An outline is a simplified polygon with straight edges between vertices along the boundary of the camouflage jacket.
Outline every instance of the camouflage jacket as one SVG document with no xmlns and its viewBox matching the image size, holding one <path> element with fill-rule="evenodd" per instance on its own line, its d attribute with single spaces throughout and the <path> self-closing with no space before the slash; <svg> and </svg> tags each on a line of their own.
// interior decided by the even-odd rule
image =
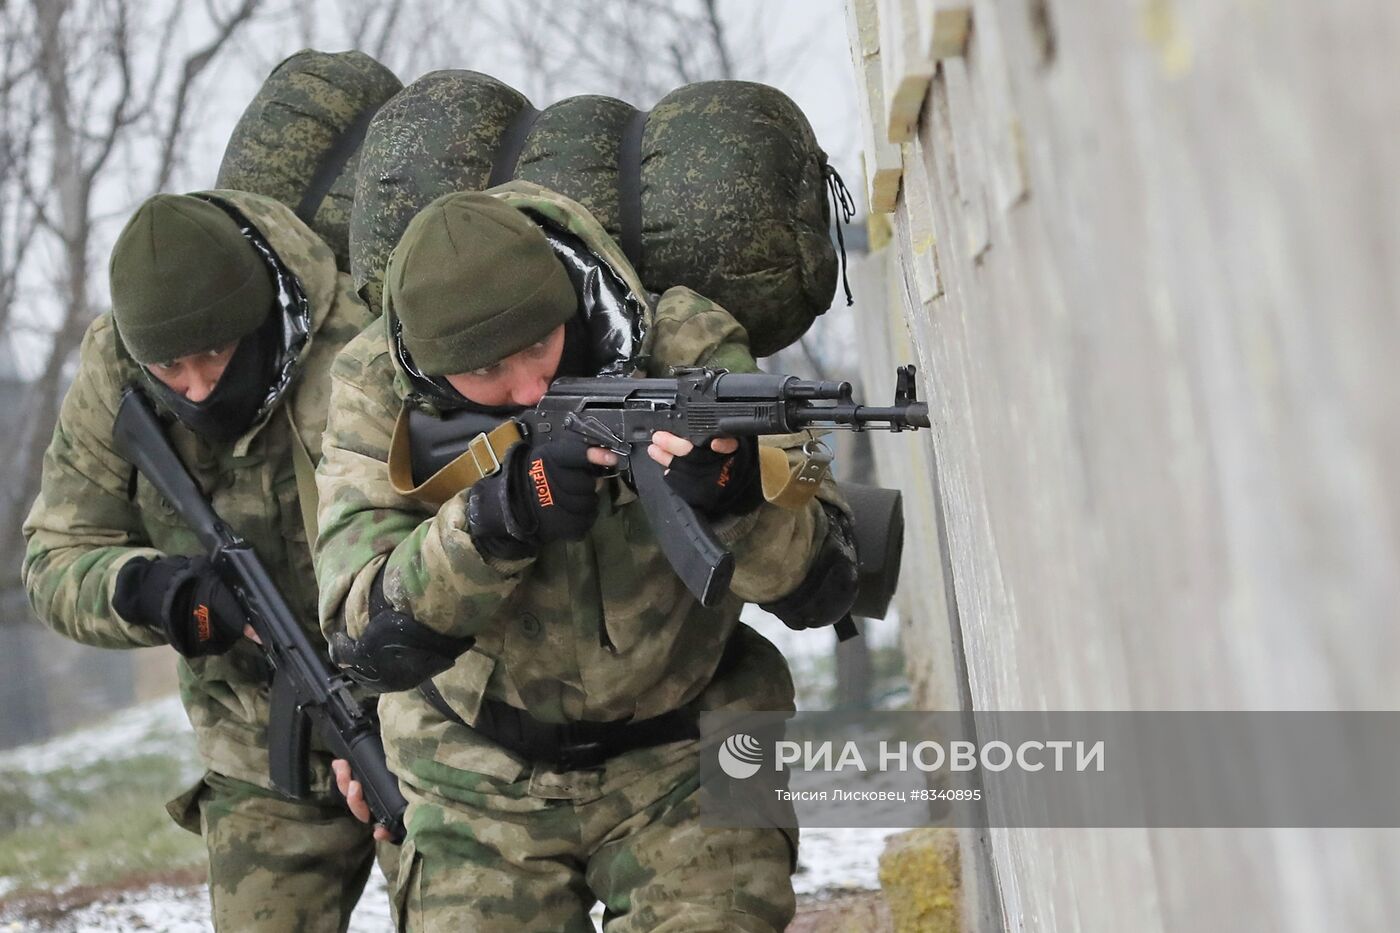
<svg viewBox="0 0 1400 933">
<path fill-rule="evenodd" d="M 38 618 L 65 636 L 98 647 L 127 648 L 160 644 L 165 639 L 156 629 L 126 623 L 110 605 L 119 568 L 137 556 L 202 553 L 201 546 L 170 505 L 112 449 L 110 436 L 123 387 L 147 377 L 124 349 L 110 314 L 101 315 L 89 328 L 81 348 L 78 372 L 63 402 L 55 432 L 44 459 L 41 491 L 24 525 L 27 547 L 22 578 Z M 315 582 L 293 465 L 292 423 L 314 461 L 319 456 L 329 392 L 326 374 L 337 352 L 373 318 L 344 275 L 337 272 L 332 251 L 283 205 L 268 199 L 231 190 L 204 193 L 229 203 L 255 225 L 304 290 L 311 310 L 311 337 L 301 349 L 295 381 L 275 409 L 232 444 L 212 445 L 178 423 L 167 429 L 173 445 L 217 511 L 254 548 L 317 645 Z M 257 646 L 245 639 L 224 655 L 178 660 L 181 694 L 208 769 L 267 788 L 268 670 Z M 313 755 L 315 786 L 327 786 L 328 758 Z"/>
<path fill-rule="evenodd" d="M 318 476 L 320 536 L 316 552 L 323 629 L 359 635 L 368 619 L 368 595 L 382 566 L 388 602 L 439 632 L 476 638 L 475 648 L 434 680 L 446 701 L 470 723 L 483 695 L 512 704 L 545 721 L 647 719 L 688 703 L 708 687 L 745 601 L 764 602 L 785 595 L 801 582 L 827 524 L 819 502 L 792 511 L 765 504 L 750 514 L 722 522 L 715 530 L 737 558 L 731 594 L 713 609 L 700 607 L 662 555 L 635 494 L 617 478 L 604 483 L 598 520 L 585 540 L 549 543 L 534 557 L 510 563 L 486 558 L 476 550 L 466 528 L 466 493 L 458 494 L 437 510 L 394 493 L 386 466 L 391 436 L 402 405 L 417 404 L 412 385 L 390 351 L 387 325 L 376 322 L 349 345 L 332 368 L 332 403 Z M 669 374 L 671 367 L 707 363 L 735 370 L 755 369 L 742 327 L 725 311 L 687 288 L 670 288 L 657 302 L 649 298 L 621 251 L 589 214 L 574 202 L 526 182 L 512 182 L 491 192 L 577 236 L 627 282 L 651 318 L 643 348 L 652 375 Z M 433 715 L 413 692 L 380 698 L 393 765 L 394 743 Z M 759 678 L 773 694 L 759 708 L 783 708 L 791 703 L 791 685 L 781 657 L 768 646 L 773 662 Z"/>
</svg>

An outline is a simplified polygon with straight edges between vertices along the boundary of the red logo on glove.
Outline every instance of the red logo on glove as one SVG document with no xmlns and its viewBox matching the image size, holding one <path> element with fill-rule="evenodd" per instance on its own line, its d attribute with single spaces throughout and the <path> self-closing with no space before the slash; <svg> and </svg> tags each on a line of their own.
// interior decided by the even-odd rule
<svg viewBox="0 0 1400 933">
<path fill-rule="evenodd" d="M 210 620 L 210 611 L 207 605 L 200 604 L 194 609 L 193 613 L 198 625 L 198 637 L 201 642 L 208 641 L 212 636 Z"/>
<path fill-rule="evenodd" d="M 552 507 L 554 503 L 552 495 L 547 479 L 542 459 L 535 459 L 531 464 L 528 474 L 534 484 L 538 501 L 541 507 Z"/>
<path fill-rule="evenodd" d="M 731 469 L 735 458 L 731 456 L 724 461 L 717 479 L 717 485 L 722 488 L 727 486 L 731 477 Z"/>
</svg>

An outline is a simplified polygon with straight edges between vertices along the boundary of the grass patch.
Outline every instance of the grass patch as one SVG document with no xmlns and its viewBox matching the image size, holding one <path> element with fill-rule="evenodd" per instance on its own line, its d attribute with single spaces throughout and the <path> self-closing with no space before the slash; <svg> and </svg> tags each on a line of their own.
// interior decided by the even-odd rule
<svg viewBox="0 0 1400 933">
<path fill-rule="evenodd" d="M 176 827 L 165 810 L 165 803 L 191 782 L 192 761 L 176 755 L 155 753 L 60 767 L 38 774 L 13 768 L 0 772 L 0 891 L 4 899 L 62 887 L 109 884 L 137 875 L 200 868 L 207 858 L 201 838 Z"/>
</svg>

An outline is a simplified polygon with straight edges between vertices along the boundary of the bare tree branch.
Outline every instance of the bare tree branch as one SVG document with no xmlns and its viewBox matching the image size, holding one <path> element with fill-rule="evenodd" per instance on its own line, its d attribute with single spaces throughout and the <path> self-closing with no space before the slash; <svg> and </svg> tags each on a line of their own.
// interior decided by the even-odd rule
<svg viewBox="0 0 1400 933">
<path fill-rule="evenodd" d="M 55 2 L 34 0 L 39 42 L 38 67 L 47 97 L 52 151 L 51 186 L 60 204 L 74 205 L 80 198 L 77 188 L 82 174 L 76 158 L 76 144 L 70 112 L 69 77 L 65 64 L 66 55 L 61 33 L 62 20 L 71 6 L 66 0 Z M 45 222 L 69 249 L 73 243 L 73 231 L 66 222 L 67 210 L 57 224 Z"/>
<path fill-rule="evenodd" d="M 21 43 L 23 32 L 16 7 L 0 8 L 0 334 L 5 333 L 19 296 L 20 273 L 40 227 L 40 215 L 24 195 L 39 123 L 39 109 L 33 101 L 38 69 L 32 57 L 25 55 Z"/>
<path fill-rule="evenodd" d="M 104 215 L 96 206 L 112 201 L 100 192 L 121 189 L 117 154 L 149 139 L 140 125 L 159 108 L 158 158 L 153 166 L 137 157 L 127 169 L 143 179 L 130 186 L 142 191 L 167 185 L 184 149 L 183 130 L 197 83 L 234 34 L 251 19 L 261 0 L 244 0 L 224 17 L 210 0 L 212 38 L 185 58 L 173 89 L 167 88 L 165 62 L 182 4 L 151 31 L 136 0 L 31 0 L 22 18 L 9 5 L 0 5 L 4 55 L 0 124 L 7 136 L 0 144 L 0 275 L 0 323 L 11 336 L 35 325 L 14 319 L 23 271 L 31 286 L 47 273 L 43 312 L 52 312 L 39 373 L 26 387 L 21 400 L 20 436 L 6 448 L 0 510 L 0 565 L 17 568 L 22 547 L 19 530 L 24 512 L 37 493 L 42 461 L 73 355 L 101 303 L 93 298 L 95 257 Z M 25 269 L 40 239 L 56 245 L 51 266 Z M 20 95 L 35 102 L 29 110 L 16 106 Z"/>
<path fill-rule="evenodd" d="M 204 46 L 185 58 L 169 112 L 169 121 L 163 138 L 156 176 L 155 190 L 162 190 L 167 186 L 176 163 L 178 154 L 177 145 L 186 118 L 190 90 L 207 67 L 236 31 L 253 16 L 262 0 L 241 0 L 240 5 L 225 19 L 216 21 L 216 35 Z"/>
<path fill-rule="evenodd" d="M 378 59 L 382 59 L 387 55 L 396 33 L 396 28 L 401 20 L 404 7 L 404 0 L 393 0 L 384 10 L 381 21 L 379 34 L 371 45 L 372 55 Z"/>
<path fill-rule="evenodd" d="M 719 76 L 727 79 L 735 77 L 735 73 L 723 25 L 718 13 L 716 0 L 703 0 L 702 4 L 711 39 L 711 44 L 718 58 L 719 66 Z"/>
<path fill-rule="evenodd" d="M 118 3 L 116 7 L 116 22 L 113 32 L 113 55 L 119 77 L 120 87 L 115 104 L 111 108 L 106 131 L 98 139 L 93 156 L 81 170 L 83 184 L 89 188 L 107 163 L 121 131 L 132 123 L 135 118 L 129 111 L 132 92 L 132 64 L 129 43 L 129 26 L 126 4 Z"/>
</svg>

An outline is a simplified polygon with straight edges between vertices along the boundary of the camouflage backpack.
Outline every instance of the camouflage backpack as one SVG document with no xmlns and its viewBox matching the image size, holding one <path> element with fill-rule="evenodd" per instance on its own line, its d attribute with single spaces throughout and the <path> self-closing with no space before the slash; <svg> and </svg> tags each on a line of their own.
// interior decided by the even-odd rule
<svg viewBox="0 0 1400 933">
<path fill-rule="evenodd" d="M 303 49 L 276 66 L 239 120 L 226 148 L 217 178 L 217 186 L 265 195 L 286 204 L 333 248 L 340 270 L 349 272 L 349 230 L 359 148 L 374 112 L 404 87 L 394 74 L 370 57 L 356 50 L 332 54 Z"/>
<path fill-rule="evenodd" d="M 657 292 L 682 284 L 721 304 L 747 327 L 754 355 L 766 356 L 794 342 L 830 304 L 839 268 L 830 239 L 829 192 L 844 209 L 849 202 L 803 114 L 789 98 L 771 86 L 739 81 L 712 81 L 683 86 L 664 97 L 650 112 L 641 112 L 620 100 L 594 95 L 571 97 L 538 112 L 522 94 L 492 77 L 469 70 L 430 72 L 393 97 L 373 118 L 360 152 L 350 230 L 350 261 L 356 286 L 373 309 L 381 306 L 383 266 L 410 219 L 435 197 L 457 190 L 482 190 L 518 177 L 559 192 L 583 204 L 622 246 L 648 289 Z"/>
</svg>

